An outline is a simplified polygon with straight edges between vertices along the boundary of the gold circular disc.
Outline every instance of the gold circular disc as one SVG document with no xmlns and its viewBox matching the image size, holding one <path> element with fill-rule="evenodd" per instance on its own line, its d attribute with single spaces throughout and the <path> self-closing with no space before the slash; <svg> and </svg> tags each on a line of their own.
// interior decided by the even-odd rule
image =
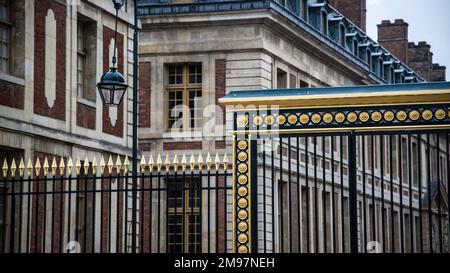
<svg viewBox="0 0 450 273">
<path fill-rule="evenodd" d="M 274 120 L 273 116 L 269 115 L 265 117 L 265 124 L 268 125 L 272 125 L 274 121 Z"/>
<path fill-rule="evenodd" d="M 313 114 L 311 118 L 312 122 L 316 124 L 320 123 L 321 119 L 321 118 L 320 114 L 316 114 L 318 113 L 314 114 Z"/>
<path fill-rule="evenodd" d="M 385 118 L 383 119 L 389 122 L 393 120 L 395 116 L 393 112 L 391 111 L 386 111 L 383 116 Z"/>
<path fill-rule="evenodd" d="M 238 192 L 239 196 L 243 197 L 247 195 L 248 191 L 246 187 L 245 186 L 241 186 L 238 188 Z"/>
<path fill-rule="evenodd" d="M 242 245 L 238 247 L 238 253 L 248 253 L 248 249 L 247 246 Z"/>
<path fill-rule="evenodd" d="M 253 123 L 257 126 L 258 126 L 262 125 L 263 121 L 263 118 L 260 116 L 258 115 L 253 118 Z"/>
<path fill-rule="evenodd" d="M 433 114 L 431 110 L 426 110 L 422 112 L 422 117 L 424 120 L 428 120 L 432 119 L 433 115 Z"/>
<path fill-rule="evenodd" d="M 409 113 L 409 118 L 413 121 L 415 121 L 419 119 L 420 117 L 420 113 L 416 110 L 414 110 Z"/>
<path fill-rule="evenodd" d="M 243 222 L 239 222 L 238 227 L 239 231 L 244 232 L 247 230 L 248 226 L 246 222 L 242 221 Z"/>
<path fill-rule="evenodd" d="M 242 244 L 245 244 L 248 240 L 248 239 L 247 235 L 242 233 L 243 234 L 238 235 L 238 242 Z"/>
<path fill-rule="evenodd" d="M 246 210 L 242 209 L 241 210 L 240 209 L 238 213 L 238 217 L 240 220 L 244 220 L 247 219 L 248 214 Z"/>
<path fill-rule="evenodd" d="M 333 122 L 333 116 L 329 113 L 327 113 L 323 115 L 323 121 L 327 124 L 329 124 Z"/>
<path fill-rule="evenodd" d="M 438 109 L 435 113 L 435 117 L 440 120 L 444 119 L 446 115 L 445 111 L 442 109 Z"/>
<path fill-rule="evenodd" d="M 282 125 L 284 125 L 286 122 L 286 117 L 284 115 L 280 115 L 278 116 L 277 116 L 276 120 L 277 124 Z"/>
<path fill-rule="evenodd" d="M 240 173 L 244 173 L 247 172 L 248 169 L 247 164 L 243 163 L 239 163 L 241 164 L 238 164 L 238 170 Z"/>
<path fill-rule="evenodd" d="M 243 198 L 240 198 L 238 201 L 238 206 L 241 208 L 246 208 L 248 204 L 248 203 L 247 199 Z"/>
<path fill-rule="evenodd" d="M 298 122 L 298 118 L 297 115 L 293 114 L 292 114 L 288 116 L 288 123 L 292 125 L 296 124 Z"/>
<path fill-rule="evenodd" d="M 243 140 L 240 140 L 237 145 L 240 150 L 245 150 L 247 147 L 247 141 Z"/>
<path fill-rule="evenodd" d="M 309 123 L 310 120 L 309 115 L 305 114 L 301 114 L 303 115 L 300 115 L 300 121 L 302 124 L 306 124 Z"/>
<path fill-rule="evenodd" d="M 341 123 L 345 121 L 345 116 L 344 114 L 340 112 L 341 113 L 337 113 L 335 116 L 335 120 L 339 123 Z"/>
<path fill-rule="evenodd" d="M 405 111 L 401 110 L 402 111 L 398 111 L 396 115 L 397 120 L 401 121 L 405 121 L 408 115 L 407 114 Z"/>
<path fill-rule="evenodd" d="M 361 112 L 359 115 L 359 120 L 362 122 L 367 122 L 369 119 L 370 118 L 368 113 L 366 112 Z"/>
<path fill-rule="evenodd" d="M 239 161 L 246 161 L 248 157 L 246 152 L 242 151 L 238 153 L 238 157 L 237 155 Z"/>
<path fill-rule="evenodd" d="M 351 112 L 347 114 L 347 120 L 352 123 L 356 121 L 357 120 L 357 116 L 355 112 Z"/>
<path fill-rule="evenodd" d="M 238 178 L 238 183 L 242 185 L 246 184 L 248 180 L 246 176 L 244 175 L 239 175 Z"/>
<path fill-rule="evenodd" d="M 243 128 L 241 127 L 246 127 L 248 124 L 248 117 L 245 115 L 240 115 L 239 117 L 238 115 L 236 122 L 237 122 L 237 126 Z"/>
<path fill-rule="evenodd" d="M 380 121 L 382 117 L 381 113 L 378 111 L 376 111 L 371 114 L 371 119 L 376 122 Z"/>
</svg>

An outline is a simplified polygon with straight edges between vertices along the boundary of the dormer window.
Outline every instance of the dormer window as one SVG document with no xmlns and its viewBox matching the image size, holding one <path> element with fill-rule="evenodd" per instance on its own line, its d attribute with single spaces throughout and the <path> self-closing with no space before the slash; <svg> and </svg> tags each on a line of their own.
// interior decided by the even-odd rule
<svg viewBox="0 0 450 273">
<path fill-rule="evenodd" d="M 345 27 L 344 25 L 340 25 L 339 38 L 339 44 L 343 47 L 345 47 L 345 36 L 346 30 L 345 32 Z"/>
<path fill-rule="evenodd" d="M 358 56 L 358 42 L 355 38 L 353 41 L 353 54 L 356 56 Z"/>
<path fill-rule="evenodd" d="M 322 12 L 321 15 L 321 32 L 325 35 L 327 35 L 327 14 L 326 12 Z"/>
</svg>

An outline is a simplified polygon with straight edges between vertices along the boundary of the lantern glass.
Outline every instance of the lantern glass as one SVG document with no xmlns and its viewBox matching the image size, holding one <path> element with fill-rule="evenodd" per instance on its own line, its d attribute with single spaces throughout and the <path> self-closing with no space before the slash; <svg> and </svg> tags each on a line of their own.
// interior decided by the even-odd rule
<svg viewBox="0 0 450 273">
<path fill-rule="evenodd" d="M 103 75 L 100 82 L 97 85 L 100 95 L 104 105 L 112 106 L 116 106 L 120 105 L 127 87 L 128 87 L 122 74 L 117 72 L 116 68 L 111 68 L 108 72 Z"/>
</svg>

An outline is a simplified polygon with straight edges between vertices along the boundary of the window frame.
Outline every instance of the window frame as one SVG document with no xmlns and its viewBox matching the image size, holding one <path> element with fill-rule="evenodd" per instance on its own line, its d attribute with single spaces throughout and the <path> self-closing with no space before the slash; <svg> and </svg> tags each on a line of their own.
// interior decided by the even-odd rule
<svg viewBox="0 0 450 273">
<path fill-rule="evenodd" d="M 8 14 L 6 19 L 2 18 L 0 18 L 0 28 L 3 28 L 7 30 L 7 43 L 8 47 L 7 51 L 7 71 L 2 71 L 1 64 L 0 65 L 0 73 L 10 75 L 12 71 L 12 61 L 11 63 L 12 55 L 12 49 L 13 45 L 12 34 L 13 24 L 11 20 L 11 3 L 9 0 L 5 0 L 6 8 Z M 1 55 L 0 54 L 0 59 L 4 59 L 5 58 Z M 4 41 L 0 41 L 1 44 Z M 1 51 L 3 49 L 1 48 L 0 48 Z"/>
</svg>

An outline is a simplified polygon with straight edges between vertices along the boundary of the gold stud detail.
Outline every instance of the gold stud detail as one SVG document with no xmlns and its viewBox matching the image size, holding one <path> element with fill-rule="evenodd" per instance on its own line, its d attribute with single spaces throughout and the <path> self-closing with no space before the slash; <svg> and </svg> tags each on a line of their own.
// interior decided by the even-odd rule
<svg viewBox="0 0 450 273">
<path fill-rule="evenodd" d="M 351 123 L 355 122 L 357 119 L 357 114 L 355 112 L 351 112 L 347 114 L 347 120 Z"/>
<path fill-rule="evenodd" d="M 345 115 L 342 113 L 340 112 L 335 115 L 335 120 L 339 123 L 341 123 L 345 121 Z"/>
<path fill-rule="evenodd" d="M 413 121 L 417 121 L 420 117 L 420 113 L 416 110 L 411 111 L 409 114 L 409 118 Z"/>
<path fill-rule="evenodd" d="M 238 153 L 238 160 L 241 161 L 246 161 L 248 157 L 246 152 L 242 151 Z"/>
<path fill-rule="evenodd" d="M 241 163 L 239 164 L 238 165 L 238 170 L 240 173 L 244 173 L 247 172 L 248 168 L 246 164 L 242 163 Z"/>
<path fill-rule="evenodd" d="M 278 115 L 276 119 L 277 124 L 282 125 L 284 125 L 286 122 L 286 117 L 283 115 Z"/>
<path fill-rule="evenodd" d="M 298 121 L 298 119 L 297 115 L 293 114 L 292 114 L 288 116 L 288 123 L 291 125 L 295 125 Z"/>
<path fill-rule="evenodd" d="M 396 117 L 398 121 L 405 121 L 408 115 L 407 114 L 405 111 L 401 110 L 402 111 L 399 111 L 396 113 Z"/>
<path fill-rule="evenodd" d="M 370 118 L 368 113 L 366 112 L 361 112 L 359 115 L 359 120 L 362 122 L 367 122 L 369 119 Z"/>
<path fill-rule="evenodd" d="M 247 246 L 242 245 L 238 247 L 238 253 L 248 253 L 248 249 Z"/>
<path fill-rule="evenodd" d="M 273 116 L 269 115 L 265 117 L 265 124 L 268 125 L 272 125 L 274 121 L 274 120 Z"/>
<path fill-rule="evenodd" d="M 243 234 L 238 235 L 238 242 L 242 244 L 245 244 L 248 240 L 248 238 L 246 234 L 242 233 Z"/>
<path fill-rule="evenodd" d="M 305 125 L 308 123 L 309 123 L 310 120 L 309 115 L 305 114 L 301 114 L 300 117 L 300 122 Z"/>
<path fill-rule="evenodd" d="M 313 114 L 311 118 L 311 119 L 314 124 L 316 124 L 320 123 L 321 119 L 321 118 L 320 114 Z"/>
<path fill-rule="evenodd" d="M 388 121 L 389 122 L 393 120 L 395 116 L 393 112 L 391 111 L 386 111 L 383 116 L 385 121 Z"/>
<path fill-rule="evenodd" d="M 240 150 L 245 150 L 247 147 L 247 142 L 244 140 L 240 140 L 237 145 Z"/>
<path fill-rule="evenodd" d="M 263 121 L 263 118 L 260 116 L 258 115 L 253 118 L 253 123 L 257 126 L 258 126 L 262 125 Z"/>
<path fill-rule="evenodd" d="M 371 119 L 376 122 L 379 122 L 381 120 L 382 116 L 381 112 L 377 111 L 373 112 L 371 115 Z"/>
<path fill-rule="evenodd" d="M 247 230 L 248 226 L 246 222 L 242 221 L 238 224 L 238 230 L 242 232 L 245 232 Z"/>
<path fill-rule="evenodd" d="M 439 120 L 441 120 L 445 118 L 446 114 L 444 110 L 442 109 L 438 109 L 435 113 L 435 117 Z"/>
<path fill-rule="evenodd" d="M 236 120 L 237 126 L 241 128 L 246 127 L 248 124 L 248 117 L 245 115 L 239 115 Z"/>
<path fill-rule="evenodd" d="M 427 120 L 431 120 L 433 116 L 433 114 L 431 110 L 425 110 L 424 112 L 423 110 L 422 117 L 423 119 L 429 121 Z"/>
<path fill-rule="evenodd" d="M 248 219 L 247 218 L 248 214 L 246 210 L 242 209 L 238 211 L 238 218 L 242 220 Z"/>
<path fill-rule="evenodd" d="M 238 188 L 238 192 L 239 196 L 244 197 L 247 195 L 248 191 L 246 187 L 245 186 L 241 186 Z"/>
<path fill-rule="evenodd" d="M 241 186 L 242 185 L 246 184 L 248 180 L 246 176 L 245 175 L 241 175 L 239 176 L 238 177 L 238 182 Z"/>
<path fill-rule="evenodd" d="M 329 124 L 333 122 L 333 117 L 330 113 L 326 113 L 325 115 L 324 113 L 323 120 L 326 124 Z"/>
<path fill-rule="evenodd" d="M 238 206 L 241 208 L 246 208 L 248 204 L 248 203 L 247 199 L 243 198 L 240 198 L 238 201 Z"/>
</svg>

